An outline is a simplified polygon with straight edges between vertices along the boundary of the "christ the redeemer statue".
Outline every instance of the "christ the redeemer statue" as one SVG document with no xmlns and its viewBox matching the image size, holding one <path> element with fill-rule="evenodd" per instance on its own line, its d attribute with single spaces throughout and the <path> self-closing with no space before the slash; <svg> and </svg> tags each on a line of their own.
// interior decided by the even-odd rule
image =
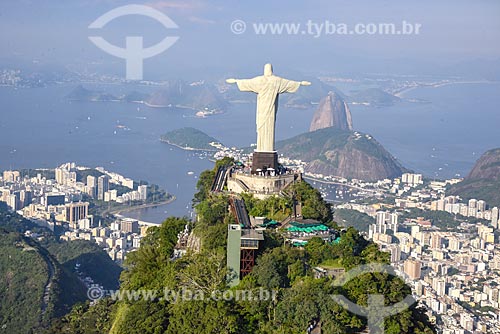
<svg viewBox="0 0 500 334">
<path fill-rule="evenodd" d="M 273 74 L 272 65 L 268 63 L 264 67 L 264 75 L 249 79 L 227 79 L 226 83 L 236 83 L 240 91 L 257 93 L 257 111 L 256 115 L 257 135 L 257 152 L 275 152 L 275 123 L 278 106 L 278 96 L 282 93 L 295 93 L 301 85 L 307 86 L 312 83 L 305 81 L 300 82 L 284 79 Z"/>
</svg>

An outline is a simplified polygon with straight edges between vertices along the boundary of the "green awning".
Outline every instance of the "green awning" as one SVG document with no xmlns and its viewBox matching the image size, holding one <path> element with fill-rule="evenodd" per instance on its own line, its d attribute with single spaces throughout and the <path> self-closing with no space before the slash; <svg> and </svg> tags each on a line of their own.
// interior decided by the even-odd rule
<svg viewBox="0 0 500 334">
<path fill-rule="evenodd" d="M 310 233 L 320 231 L 327 231 L 328 227 L 322 224 L 315 224 L 313 225 L 309 224 L 302 224 L 298 225 L 293 225 L 287 228 L 288 231 L 293 232 L 303 232 Z"/>
</svg>

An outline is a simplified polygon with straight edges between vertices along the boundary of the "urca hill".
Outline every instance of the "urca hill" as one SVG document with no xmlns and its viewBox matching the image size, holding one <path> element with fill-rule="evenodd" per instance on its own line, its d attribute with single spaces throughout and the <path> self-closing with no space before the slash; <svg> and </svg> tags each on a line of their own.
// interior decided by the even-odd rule
<svg viewBox="0 0 500 334">
<path fill-rule="evenodd" d="M 405 169 L 401 165 L 391 154 L 370 135 L 330 127 L 311 132 L 302 134 L 277 143 L 277 149 L 285 155 L 293 159 L 299 159 L 308 163 L 306 167 L 306 172 L 319 173 L 326 175 L 334 175 L 339 177 L 359 179 L 369 181 L 373 181 L 400 176 Z"/>
<path fill-rule="evenodd" d="M 491 205 L 496 206 L 500 206 L 500 192 L 498 191 L 500 188 L 500 148 L 496 148 L 485 152 L 476 163 L 471 171 L 463 181 L 453 186 L 450 191 L 451 194 L 458 195 L 465 199 L 478 198 L 486 201 Z"/>
</svg>

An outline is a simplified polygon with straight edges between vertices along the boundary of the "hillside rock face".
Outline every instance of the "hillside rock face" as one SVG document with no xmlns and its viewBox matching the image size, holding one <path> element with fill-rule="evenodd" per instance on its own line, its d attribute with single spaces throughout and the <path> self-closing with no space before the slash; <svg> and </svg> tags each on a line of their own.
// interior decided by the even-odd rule
<svg viewBox="0 0 500 334">
<path fill-rule="evenodd" d="M 277 143 L 278 151 L 293 159 L 299 159 L 308 163 L 305 168 L 306 172 L 318 173 L 351 179 L 359 179 L 369 181 L 373 181 L 401 176 L 402 173 L 406 171 L 397 160 L 374 139 L 370 136 L 362 133 L 336 129 L 331 127 L 303 134 Z"/>
<path fill-rule="evenodd" d="M 452 186 L 449 192 L 453 195 L 460 195 L 465 201 L 472 198 L 484 200 L 488 203 L 490 207 L 500 206 L 500 148 L 496 148 L 485 152 L 476 163 L 467 177 L 461 182 Z"/>
<path fill-rule="evenodd" d="M 488 151 L 484 153 L 476 163 L 473 168 L 469 174 L 466 178 L 466 180 L 481 179 L 485 179 L 500 180 L 500 148 L 496 148 Z"/>
<path fill-rule="evenodd" d="M 314 114 L 310 127 L 310 131 L 315 131 L 320 129 L 332 127 L 343 130 L 352 130 L 352 119 L 350 111 L 347 104 L 345 102 L 337 93 L 330 91 L 327 96 L 320 101 L 318 108 Z"/>
</svg>

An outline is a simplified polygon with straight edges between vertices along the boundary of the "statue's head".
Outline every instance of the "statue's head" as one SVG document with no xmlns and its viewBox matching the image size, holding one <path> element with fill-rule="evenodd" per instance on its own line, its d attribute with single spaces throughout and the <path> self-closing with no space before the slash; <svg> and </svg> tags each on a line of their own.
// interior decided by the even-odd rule
<svg viewBox="0 0 500 334">
<path fill-rule="evenodd" d="M 269 76 L 273 75 L 273 73 L 272 64 L 268 63 L 266 65 L 265 63 L 264 70 L 264 76 Z"/>
</svg>

